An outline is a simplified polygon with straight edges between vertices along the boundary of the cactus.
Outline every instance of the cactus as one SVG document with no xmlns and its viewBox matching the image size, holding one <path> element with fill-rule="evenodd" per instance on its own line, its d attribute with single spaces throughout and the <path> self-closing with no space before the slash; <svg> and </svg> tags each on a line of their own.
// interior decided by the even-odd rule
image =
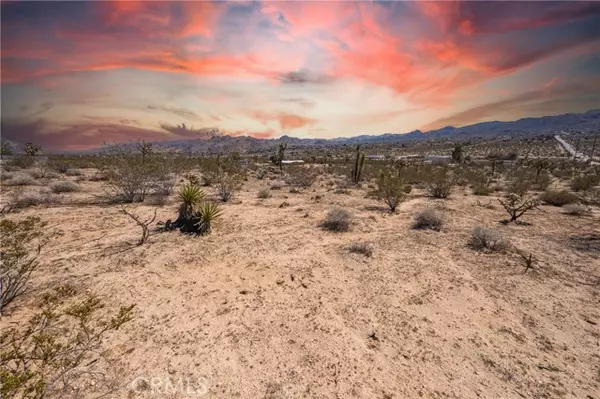
<svg viewBox="0 0 600 399">
<path fill-rule="evenodd" d="M 352 173 L 352 182 L 356 184 L 359 183 L 362 175 L 362 170 L 364 163 L 365 157 L 364 153 L 360 153 L 360 146 L 357 145 L 356 150 L 356 157 L 354 167 Z"/>
</svg>

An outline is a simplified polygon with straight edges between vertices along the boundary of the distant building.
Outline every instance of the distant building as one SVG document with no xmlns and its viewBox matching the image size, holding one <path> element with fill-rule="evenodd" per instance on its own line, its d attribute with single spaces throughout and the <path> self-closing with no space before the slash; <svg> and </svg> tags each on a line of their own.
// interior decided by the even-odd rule
<svg viewBox="0 0 600 399">
<path fill-rule="evenodd" d="M 366 155 L 366 158 L 370 160 L 377 160 L 382 161 L 386 159 L 385 155 Z"/>
<path fill-rule="evenodd" d="M 282 164 L 286 165 L 289 164 L 304 164 L 304 160 L 284 160 L 283 159 Z"/>
<path fill-rule="evenodd" d="M 436 165 L 444 165 L 448 164 L 452 162 L 452 157 L 448 155 L 425 155 L 424 158 L 424 162 Z"/>
</svg>

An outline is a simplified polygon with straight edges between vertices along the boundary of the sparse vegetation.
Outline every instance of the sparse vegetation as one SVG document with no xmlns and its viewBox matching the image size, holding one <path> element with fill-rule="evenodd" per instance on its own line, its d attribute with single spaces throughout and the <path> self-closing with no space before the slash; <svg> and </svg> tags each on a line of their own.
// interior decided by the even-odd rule
<svg viewBox="0 0 600 399">
<path fill-rule="evenodd" d="M 0 392 L 2 397 L 17 397 L 37 399 L 48 398 L 62 398 L 67 392 L 74 397 L 81 397 L 89 386 L 103 383 L 103 372 L 95 367 L 102 358 L 103 344 L 110 332 L 118 329 L 132 319 L 134 305 L 121 307 L 117 314 L 110 318 L 103 317 L 99 314 L 105 305 L 98 297 L 91 295 L 76 296 L 77 291 L 73 286 L 63 285 L 44 295 L 37 311 L 24 326 L 7 326 L 0 334 Z"/>
<path fill-rule="evenodd" d="M 565 205 L 563 208 L 565 214 L 575 216 L 585 216 L 590 214 L 590 210 L 589 209 L 586 205 L 579 203 L 572 203 Z"/>
<path fill-rule="evenodd" d="M 373 248 L 371 244 L 362 242 L 357 242 L 349 245 L 348 248 L 349 252 L 361 254 L 367 257 L 371 257 L 373 254 Z"/>
<path fill-rule="evenodd" d="M 351 215 L 348 211 L 340 207 L 333 207 L 327 214 L 324 220 L 322 221 L 320 226 L 324 229 L 328 231 L 335 232 L 345 232 L 350 229 Z"/>
<path fill-rule="evenodd" d="M 505 199 L 499 199 L 500 204 L 501 204 L 510 216 L 508 222 L 512 222 L 516 221 L 527 212 L 534 209 L 537 209 L 540 204 L 539 200 L 525 197 L 514 193 L 509 193 Z"/>
<path fill-rule="evenodd" d="M 444 223 L 444 218 L 442 214 L 437 210 L 432 208 L 428 208 L 416 214 L 414 220 L 413 228 L 418 229 L 429 229 L 437 231 L 440 231 Z"/>
<path fill-rule="evenodd" d="M 509 242 L 505 239 L 501 233 L 495 230 L 486 227 L 478 226 L 472 230 L 470 244 L 473 249 L 481 251 L 496 252 L 507 252 L 511 246 Z"/>
<path fill-rule="evenodd" d="M 558 191 L 552 190 L 547 190 L 540 196 L 540 200 L 544 203 L 555 206 L 562 206 L 568 204 L 574 203 L 578 201 L 578 197 L 575 195 L 565 190 Z"/>
<path fill-rule="evenodd" d="M 270 188 L 266 188 L 266 187 L 260 189 L 257 195 L 258 198 L 263 199 L 269 198 L 271 196 L 271 192 Z"/>
<path fill-rule="evenodd" d="M 7 219 L 0 220 L 0 231 L 2 238 L 0 242 L 0 316 L 9 304 L 22 295 L 28 290 L 30 277 L 38 268 L 40 264 L 38 260 L 41 251 L 48 243 L 51 235 L 47 231 L 47 223 L 36 217 L 30 217 L 17 222 Z"/>
<path fill-rule="evenodd" d="M 426 184 L 427 190 L 430 196 L 437 198 L 444 199 L 449 197 L 452 191 L 454 185 L 454 181 L 450 171 L 444 168 L 439 168 L 439 169 L 432 171 L 430 176 L 428 176 Z"/>
<path fill-rule="evenodd" d="M 128 210 L 125 206 L 121 205 L 121 212 L 133 220 L 142 230 L 142 234 L 137 244 L 142 245 L 147 241 L 150 233 L 149 226 L 155 221 L 157 209 L 154 207 L 154 212 L 152 216 L 145 219 L 141 219 L 140 216 Z"/>
<path fill-rule="evenodd" d="M 364 164 L 365 158 L 365 154 L 360 152 L 360 146 L 357 145 L 356 150 L 356 154 L 353 168 L 351 176 L 351 179 L 354 184 L 358 184 L 360 181 L 362 176 L 362 172 Z"/>
<path fill-rule="evenodd" d="M 377 181 L 377 188 L 376 196 L 384 201 L 388 206 L 391 212 L 395 212 L 397 206 L 406 198 L 405 185 L 402 179 L 384 172 L 379 177 Z"/>
<path fill-rule="evenodd" d="M 50 184 L 50 189 L 53 193 L 57 194 L 62 193 L 66 193 L 77 192 L 81 190 L 81 187 L 77 184 L 73 182 L 69 181 L 58 181 Z"/>
</svg>

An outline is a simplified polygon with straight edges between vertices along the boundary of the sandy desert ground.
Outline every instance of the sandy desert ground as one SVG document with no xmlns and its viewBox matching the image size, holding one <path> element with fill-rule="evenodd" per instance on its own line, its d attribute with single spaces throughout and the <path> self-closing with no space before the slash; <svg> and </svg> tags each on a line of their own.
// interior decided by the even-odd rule
<svg viewBox="0 0 600 399">
<path fill-rule="evenodd" d="M 257 199 L 257 191 L 275 181 L 250 179 L 231 202 L 223 205 L 223 216 L 215 222 L 213 234 L 197 238 L 174 232 L 152 233 L 146 245 L 133 246 L 140 229 L 114 205 L 67 205 L 29 208 L 6 216 L 13 219 L 37 214 L 53 228 L 64 231 L 44 252 L 42 272 L 33 277 L 33 292 L 10 310 L 11 324 L 25 319 L 36 294 L 62 281 L 102 295 L 109 309 L 135 302 L 135 317 L 105 343 L 115 390 L 103 397 L 126 398 L 172 397 L 257 398 L 600 398 L 600 213 L 597 207 L 591 216 L 577 217 L 564 214 L 560 207 L 545 206 L 522 217 L 532 225 L 499 224 L 506 214 L 494 197 L 475 197 L 460 187 L 448 200 L 434 200 L 415 189 L 392 215 L 381 202 L 366 197 L 367 187 L 348 189 L 348 194 L 336 194 L 323 176 L 312 187 L 293 194 L 286 185 L 267 199 Z M 517 254 L 480 253 L 467 246 L 473 227 L 481 225 L 498 229 L 517 247 L 532 252 L 539 262 L 524 275 L 523 261 Z M 338 204 L 354 214 L 351 231 L 343 233 L 331 233 L 317 227 L 329 209 Z M 428 207 L 436 207 L 444 213 L 446 222 L 441 232 L 411 229 L 414 214 Z M 64 199 L 85 201 L 100 191 L 101 182 L 83 181 L 84 192 L 63 195 Z M 165 392 L 166 379 L 192 381 L 191 392 Z M 370 242 L 375 250 L 371 257 L 349 252 L 346 246 L 355 242 Z M 158 208 L 157 220 L 175 219 L 177 204 L 173 201 Z M 153 206 L 138 204 L 127 207 L 141 215 L 152 215 Z M 493 210 L 476 204 L 492 203 Z M 90 397 L 96 397 L 93 387 L 89 387 Z"/>
</svg>

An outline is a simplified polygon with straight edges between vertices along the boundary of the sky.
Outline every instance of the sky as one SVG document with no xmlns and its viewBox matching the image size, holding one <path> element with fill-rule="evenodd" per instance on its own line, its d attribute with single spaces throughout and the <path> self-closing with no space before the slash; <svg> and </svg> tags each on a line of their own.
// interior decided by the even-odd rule
<svg viewBox="0 0 600 399">
<path fill-rule="evenodd" d="M 1 3 L 1 137 L 21 143 L 35 141 L 47 149 L 80 150 L 117 142 L 208 138 L 215 135 L 251 136 L 258 138 L 296 137 L 329 138 L 435 129 L 449 125 L 461 126 L 488 120 L 515 120 L 522 117 L 562 114 L 600 108 L 600 2 L 564 2 L 358 1 L 229 1 L 128 1 L 18 1 Z"/>
</svg>

